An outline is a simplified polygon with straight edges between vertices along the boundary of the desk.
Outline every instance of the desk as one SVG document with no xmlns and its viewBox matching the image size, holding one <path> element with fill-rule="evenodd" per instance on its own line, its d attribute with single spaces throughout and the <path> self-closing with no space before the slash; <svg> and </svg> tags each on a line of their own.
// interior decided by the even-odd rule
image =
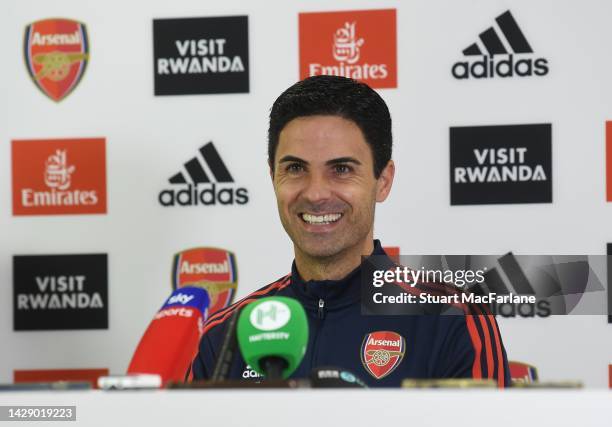
<svg viewBox="0 0 612 427">
<path fill-rule="evenodd" d="M 0 405 L 77 405 L 77 422 L 53 422 L 50 426 L 134 426 L 157 427 L 222 426 L 343 427 L 347 426 L 382 427 L 417 426 L 490 426 L 494 427 L 569 426 L 573 427 L 594 426 L 612 427 L 612 390 L 405 390 L 395 389 L 361 390 L 357 389 L 335 390 L 233 390 L 86 391 L 24 392 L 0 392 Z"/>
</svg>

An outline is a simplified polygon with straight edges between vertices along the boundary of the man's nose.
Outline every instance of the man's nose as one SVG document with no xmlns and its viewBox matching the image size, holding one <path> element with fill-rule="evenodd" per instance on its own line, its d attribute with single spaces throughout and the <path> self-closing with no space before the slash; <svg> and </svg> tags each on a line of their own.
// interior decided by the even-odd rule
<svg viewBox="0 0 612 427">
<path fill-rule="evenodd" d="M 305 186 L 302 192 L 302 196 L 310 203 L 314 203 L 322 201 L 327 200 L 331 197 L 332 189 L 331 184 L 327 178 L 322 174 L 310 174 L 306 181 Z"/>
</svg>

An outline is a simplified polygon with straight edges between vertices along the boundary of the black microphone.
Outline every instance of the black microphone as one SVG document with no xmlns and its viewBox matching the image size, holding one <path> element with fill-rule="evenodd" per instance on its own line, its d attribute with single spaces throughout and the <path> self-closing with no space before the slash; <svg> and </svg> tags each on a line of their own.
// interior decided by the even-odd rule
<svg viewBox="0 0 612 427">
<path fill-rule="evenodd" d="M 359 378 L 348 370 L 332 367 L 319 367 L 312 370 L 310 375 L 311 387 L 314 388 L 368 388 L 366 384 Z"/>
<path fill-rule="evenodd" d="M 210 380 L 215 381 L 222 381 L 227 380 L 232 363 L 237 350 L 238 344 L 236 336 L 236 326 L 240 313 L 241 309 L 236 309 L 230 318 L 227 323 L 220 350 Z"/>
</svg>

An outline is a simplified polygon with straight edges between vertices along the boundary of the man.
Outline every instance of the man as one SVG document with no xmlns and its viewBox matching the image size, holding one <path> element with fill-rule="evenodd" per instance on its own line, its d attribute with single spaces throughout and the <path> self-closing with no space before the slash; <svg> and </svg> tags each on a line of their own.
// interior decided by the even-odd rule
<svg viewBox="0 0 612 427">
<path fill-rule="evenodd" d="M 391 118 L 386 104 L 378 94 L 366 85 L 344 77 L 318 76 L 300 81 L 288 89 L 275 101 L 270 114 L 268 160 L 281 222 L 293 242 L 295 258 L 290 274 L 253 293 L 226 309 L 214 314 L 206 323 L 198 353 L 192 365 L 190 379 L 205 379 L 210 377 L 218 354 L 227 321 L 237 309 L 259 298 L 275 295 L 292 297 L 300 301 L 307 313 L 309 322 L 309 342 L 303 361 L 291 377 L 307 377 L 314 367 L 331 366 L 347 369 L 363 379 L 371 386 L 399 386 L 404 378 L 490 378 L 505 386 L 510 382 L 507 360 L 494 316 L 451 315 L 403 316 L 365 316 L 361 314 L 360 266 L 363 255 L 386 255 L 379 242 L 373 239 L 374 206 L 388 197 L 393 182 L 395 167 L 391 157 L 392 147 Z M 238 354 L 228 376 L 234 379 L 253 377 L 253 373 Z"/>
</svg>

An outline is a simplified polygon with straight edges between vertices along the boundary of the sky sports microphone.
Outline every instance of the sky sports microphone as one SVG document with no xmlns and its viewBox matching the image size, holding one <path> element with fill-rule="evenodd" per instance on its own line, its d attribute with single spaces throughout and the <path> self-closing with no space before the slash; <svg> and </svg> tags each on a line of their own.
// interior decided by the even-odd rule
<svg viewBox="0 0 612 427">
<path fill-rule="evenodd" d="M 308 340 L 308 323 L 304 309 L 297 300 L 285 297 L 266 297 L 258 300 L 246 306 L 242 311 L 238 320 L 237 335 L 240 350 L 245 361 L 258 373 L 264 376 L 266 380 L 275 380 L 286 379 L 293 373 L 300 363 L 305 353 Z"/>
<path fill-rule="evenodd" d="M 162 384 L 172 381 L 182 381 L 186 372 L 196 353 L 201 335 L 204 322 L 207 318 L 210 301 L 208 294 L 204 289 L 195 287 L 183 287 L 173 292 L 155 316 L 140 341 L 128 368 L 127 374 L 157 374 L 161 376 Z"/>
<path fill-rule="evenodd" d="M 320 367 L 312 370 L 309 378 L 311 383 L 311 388 L 368 388 L 366 384 L 359 378 L 348 370 L 332 367 Z"/>
</svg>

